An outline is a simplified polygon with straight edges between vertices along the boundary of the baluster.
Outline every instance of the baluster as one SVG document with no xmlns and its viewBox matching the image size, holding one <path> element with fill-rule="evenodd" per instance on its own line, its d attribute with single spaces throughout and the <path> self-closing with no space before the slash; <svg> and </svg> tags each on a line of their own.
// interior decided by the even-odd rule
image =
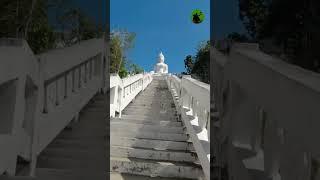
<svg viewBox="0 0 320 180">
<path fill-rule="evenodd" d="M 87 83 L 87 62 L 85 62 L 84 65 L 84 76 L 85 74 L 84 79 L 84 83 Z"/>
<path fill-rule="evenodd" d="M 64 99 L 68 98 L 67 97 L 68 85 L 67 87 L 68 73 L 65 73 L 64 79 L 65 85 L 64 92 L 65 90 L 64 95 Z"/>
<path fill-rule="evenodd" d="M 47 95 L 48 87 L 47 89 L 48 85 L 48 84 L 45 83 L 44 86 L 44 95 L 43 99 L 44 97 L 43 101 L 44 99 L 43 109 L 43 113 L 48 113 L 47 104 Z"/>
<path fill-rule="evenodd" d="M 188 95 L 188 108 L 191 110 L 192 114 L 193 115 L 194 115 L 193 102 L 194 104 L 193 99 L 194 101 L 193 97 Z"/>
<path fill-rule="evenodd" d="M 209 142 L 210 142 L 210 112 L 205 113 L 207 114 L 207 119 L 205 127 L 207 131 L 207 134 Z"/>
<path fill-rule="evenodd" d="M 205 127 L 208 131 L 210 129 L 209 124 L 210 126 L 210 112 L 208 111 L 206 111 L 206 122 Z"/>
<path fill-rule="evenodd" d="M 59 105 L 59 90 L 58 83 L 59 79 L 56 79 L 56 84 L 55 82 L 56 88 L 56 94 L 55 98 L 56 102 L 55 101 L 56 106 Z"/>
<path fill-rule="evenodd" d="M 79 66 L 78 75 L 79 76 L 78 79 L 79 79 L 78 83 L 78 87 L 80 90 L 81 86 L 81 66 Z"/>
<path fill-rule="evenodd" d="M 89 78 L 91 81 L 92 77 L 92 59 L 90 59 L 89 62 L 89 69 L 90 67 L 89 74 Z"/>
<path fill-rule="evenodd" d="M 75 92 L 75 69 L 73 69 L 72 72 L 72 92 Z"/>
</svg>

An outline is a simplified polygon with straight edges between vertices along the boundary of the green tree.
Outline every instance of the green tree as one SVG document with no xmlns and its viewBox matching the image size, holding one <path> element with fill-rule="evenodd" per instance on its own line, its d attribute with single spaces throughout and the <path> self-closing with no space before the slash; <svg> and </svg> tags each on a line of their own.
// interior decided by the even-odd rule
<svg viewBox="0 0 320 180">
<path fill-rule="evenodd" d="M 194 63 L 193 59 L 191 55 L 190 55 L 186 56 L 186 57 L 184 61 L 186 72 L 187 70 L 186 74 L 191 74 L 194 64 Z"/>
<path fill-rule="evenodd" d="M 244 34 L 240 34 L 236 32 L 232 32 L 234 33 L 230 33 L 227 37 L 229 39 L 235 42 L 247 42 L 251 40 Z"/>
<path fill-rule="evenodd" d="M 319 13 L 320 6 L 320 2 L 316 0 L 307 0 L 305 1 L 297 0 L 239 0 L 240 17 L 249 33 L 259 42 L 262 43 L 265 38 L 273 41 L 273 45 L 280 48 L 283 54 L 287 57 L 286 60 L 301 67 L 312 70 L 316 70 L 319 68 L 320 60 L 320 54 L 318 51 L 318 43 L 320 39 L 320 17 Z"/>
<path fill-rule="evenodd" d="M 133 74 L 139 74 L 144 72 L 143 67 L 142 69 L 139 65 L 135 64 L 130 64 L 130 73 Z"/>
<path fill-rule="evenodd" d="M 125 55 L 130 48 L 134 47 L 133 43 L 135 38 L 135 34 L 127 31 L 125 30 L 116 30 L 111 33 L 110 42 L 110 50 L 111 56 L 110 69 L 110 73 L 118 73 L 121 78 L 125 77 L 129 74 L 129 70 L 125 67 L 130 66 L 128 61 L 125 57 Z"/>
<path fill-rule="evenodd" d="M 198 79 L 206 83 L 209 83 L 210 79 L 209 75 L 210 71 L 210 41 L 206 41 L 208 42 L 202 43 L 200 44 L 197 50 L 197 52 L 195 56 L 193 57 L 190 55 L 186 56 L 185 61 L 184 59 L 185 66 L 187 73 L 183 73 L 185 74 L 189 74 L 194 78 Z"/>
<path fill-rule="evenodd" d="M 264 28 L 268 15 L 268 10 L 269 0 L 239 0 L 239 16 L 247 30 L 253 39 L 258 39 L 262 37 L 264 32 Z"/>
<path fill-rule="evenodd" d="M 0 2 L 0 37 L 25 38 L 29 44 L 34 53 L 40 53 L 45 51 L 55 46 L 55 38 L 52 27 L 50 26 L 48 21 L 47 6 L 47 0 L 34 0 L 30 2 L 29 0 L 20 0 L 18 1 L 4 0 Z"/>
</svg>

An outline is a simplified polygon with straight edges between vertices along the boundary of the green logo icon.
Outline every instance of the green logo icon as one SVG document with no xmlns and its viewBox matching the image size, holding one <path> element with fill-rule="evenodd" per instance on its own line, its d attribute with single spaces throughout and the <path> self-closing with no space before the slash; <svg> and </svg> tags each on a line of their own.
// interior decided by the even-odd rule
<svg viewBox="0 0 320 180">
<path fill-rule="evenodd" d="M 204 18 L 205 18 L 204 13 L 200 10 L 196 9 L 192 11 L 191 19 L 193 23 L 198 24 L 202 22 L 203 22 Z"/>
</svg>

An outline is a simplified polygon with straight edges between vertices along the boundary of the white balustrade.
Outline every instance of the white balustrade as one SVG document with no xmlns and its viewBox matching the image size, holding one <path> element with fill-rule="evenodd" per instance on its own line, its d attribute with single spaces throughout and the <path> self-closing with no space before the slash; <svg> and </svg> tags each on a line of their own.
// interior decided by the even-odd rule
<svg viewBox="0 0 320 180">
<path fill-rule="evenodd" d="M 214 89 L 215 103 L 220 116 L 218 120 L 213 122 L 215 128 L 213 134 L 218 143 L 212 146 L 216 153 L 212 155 L 217 158 L 220 166 L 228 166 L 229 178 L 234 177 L 239 180 L 262 179 L 268 177 L 272 179 L 309 179 L 318 176 L 314 170 L 319 168 L 320 146 L 318 142 L 320 121 L 319 123 L 320 113 L 318 109 L 320 105 L 320 75 L 287 63 L 282 60 L 270 56 L 260 51 L 257 45 L 243 44 L 236 44 L 232 47 L 229 55 L 225 55 L 212 48 L 212 62 L 213 77 L 215 85 Z"/>
<path fill-rule="evenodd" d="M 206 179 L 210 180 L 210 88 L 209 84 L 203 83 L 194 79 L 189 76 L 183 76 L 181 80 L 177 77 L 169 74 L 167 77 L 167 82 L 168 86 L 172 93 L 176 106 L 183 122 L 187 129 L 187 131 L 190 136 L 204 172 Z"/>
<path fill-rule="evenodd" d="M 117 75 L 111 75 L 110 78 L 110 115 L 111 117 L 115 117 L 115 113 L 118 112 L 120 117 L 123 109 L 135 98 L 138 93 L 142 91 L 151 83 L 152 79 L 152 75 L 148 73 L 144 74 L 139 74 L 122 79 Z"/>
<path fill-rule="evenodd" d="M 96 39 L 88 40 L 67 48 L 52 50 L 37 56 L 34 56 L 28 45 L 24 40 L 12 39 L 0 39 L 0 106 L 1 104 L 0 116 L 4 118 L 0 123 L 0 174 L 6 172 L 14 176 L 16 165 L 16 159 L 18 155 L 31 162 L 31 166 L 34 170 L 37 155 L 49 144 L 72 119 L 76 119 L 81 110 L 95 94 L 104 88 L 103 79 L 105 68 L 106 53 L 103 39 Z"/>
</svg>

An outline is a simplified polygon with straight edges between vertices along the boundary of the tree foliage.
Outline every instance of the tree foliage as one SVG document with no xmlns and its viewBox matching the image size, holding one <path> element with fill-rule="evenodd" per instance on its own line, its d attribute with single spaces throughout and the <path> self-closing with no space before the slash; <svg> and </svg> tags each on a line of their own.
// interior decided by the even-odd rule
<svg viewBox="0 0 320 180">
<path fill-rule="evenodd" d="M 141 68 L 140 70 L 138 65 L 133 65 L 127 60 L 126 56 L 125 56 L 128 50 L 134 47 L 134 45 L 135 33 L 129 32 L 125 30 L 115 30 L 111 33 L 110 42 L 110 50 L 111 56 L 110 69 L 110 73 L 115 73 L 119 74 L 120 77 L 123 78 L 127 76 L 131 73 L 141 72 Z"/>
<path fill-rule="evenodd" d="M 60 27 L 55 27 L 49 22 L 48 18 L 49 10 L 53 10 L 55 13 L 50 14 L 51 16 L 55 15 L 58 23 L 63 27 L 70 27 L 71 39 L 64 38 L 60 39 L 65 42 L 63 46 L 73 45 L 72 39 L 85 40 L 97 37 L 102 34 L 102 28 L 97 27 L 92 19 L 79 9 L 74 9 L 71 4 L 67 4 L 71 1 L 57 0 L 2 0 L 0 3 L 0 37 L 11 38 L 22 38 L 26 39 L 34 53 L 38 54 L 53 48 L 55 48 L 59 40 L 59 34 L 55 31 Z M 62 28 L 62 33 L 63 35 L 66 28 Z"/>
<path fill-rule="evenodd" d="M 0 37 L 7 37 L 12 38 L 21 37 L 25 38 L 28 42 L 31 48 L 35 53 L 39 53 L 47 50 L 54 47 L 55 43 L 55 38 L 53 30 L 50 26 L 48 21 L 47 8 L 47 0 L 37 0 L 32 3 L 28 0 L 10 1 L 12 0 L 4 0 L 0 2 Z"/>
<path fill-rule="evenodd" d="M 273 45 L 279 47 L 288 61 L 292 63 L 311 70 L 315 70 L 319 68 L 320 60 L 320 54 L 318 51 L 318 42 L 320 39 L 320 16 L 319 12 L 320 6 L 320 2 L 316 0 L 307 0 L 305 1 L 297 0 L 239 0 L 240 18 L 243 22 L 250 35 L 259 42 L 262 43 L 264 39 L 270 39 L 273 41 Z"/>
<path fill-rule="evenodd" d="M 184 74 L 189 74 L 193 77 L 207 83 L 209 83 L 210 77 L 209 78 L 210 68 L 210 41 L 206 41 L 208 42 L 202 43 L 200 44 L 197 50 L 197 52 L 195 56 L 194 57 L 190 55 L 186 56 L 185 61 L 184 59 L 185 67 L 187 72 L 183 73 Z"/>
<path fill-rule="evenodd" d="M 235 42 L 246 42 L 250 41 L 249 37 L 244 34 L 240 34 L 236 32 L 232 32 L 234 33 L 230 33 L 227 37 L 229 39 Z"/>
<path fill-rule="evenodd" d="M 143 67 L 142 69 L 139 65 L 135 64 L 130 64 L 130 74 L 139 74 L 144 72 Z"/>
</svg>

